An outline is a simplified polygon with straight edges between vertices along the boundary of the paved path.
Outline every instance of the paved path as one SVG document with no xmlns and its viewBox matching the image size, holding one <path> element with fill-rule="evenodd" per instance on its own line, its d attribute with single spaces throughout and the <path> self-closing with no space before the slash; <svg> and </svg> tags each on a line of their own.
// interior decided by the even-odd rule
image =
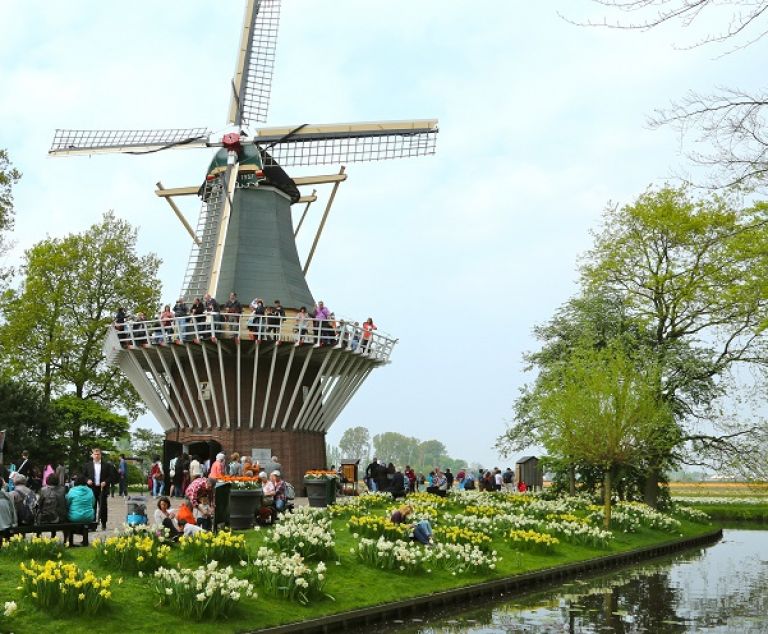
<svg viewBox="0 0 768 634">
<path fill-rule="evenodd" d="M 116 495 L 108 499 L 108 516 L 107 533 L 112 533 L 114 529 L 120 528 L 126 521 L 127 510 L 125 498 Z M 147 502 L 147 514 L 151 524 L 154 511 L 156 507 L 156 499 L 146 494 L 132 493 L 130 495 L 145 495 Z M 294 501 L 295 506 L 308 506 L 308 499 L 305 497 L 297 497 Z M 91 535 L 102 536 L 106 533 L 99 527 L 98 530 L 91 532 Z M 172 507 L 177 507 L 180 499 L 175 497 L 172 501 Z"/>
</svg>

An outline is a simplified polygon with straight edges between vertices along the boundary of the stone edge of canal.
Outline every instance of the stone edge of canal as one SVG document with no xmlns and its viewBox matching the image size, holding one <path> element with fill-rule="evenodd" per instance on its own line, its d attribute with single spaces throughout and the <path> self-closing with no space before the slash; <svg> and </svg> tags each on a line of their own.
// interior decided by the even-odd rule
<svg viewBox="0 0 768 634">
<path fill-rule="evenodd" d="M 405 616 L 424 613 L 432 609 L 461 604 L 470 599 L 474 601 L 480 598 L 492 598 L 501 594 L 528 592 L 549 582 L 562 582 L 583 573 L 610 569 L 650 559 L 702 545 L 714 543 L 722 538 L 722 527 L 705 534 L 649 546 L 527 573 L 512 576 L 385 604 L 355 610 L 289 624 L 254 630 L 251 634 L 284 634 L 339 631 L 349 629 L 354 626 L 381 623 L 390 619 L 401 619 Z"/>
</svg>

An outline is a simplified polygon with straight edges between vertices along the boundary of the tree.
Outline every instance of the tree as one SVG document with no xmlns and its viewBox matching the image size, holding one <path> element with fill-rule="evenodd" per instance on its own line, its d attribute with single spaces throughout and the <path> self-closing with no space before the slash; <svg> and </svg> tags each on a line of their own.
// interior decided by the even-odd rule
<svg viewBox="0 0 768 634">
<path fill-rule="evenodd" d="M 5 446 L 3 450 L 5 464 L 16 461 L 23 450 L 29 450 L 34 463 L 38 463 L 44 460 L 54 460 L 58 457 L 55 444 L 52 440 L 51 412 L 41 393 L 34 386 L 21 382 L 8 379 L 0 379 L 0 409 L 2 413 L 0 427 L 6 431 Z"/>
<path fill-rule="evenodd" d="M 732 386 L 730 371 L 739 363 L 761 363 L 767 359 L 764 330 L 768 313 L 768 206 L 761 202 L 743 209 L 733 197 L 715 196 L 694 200 L 685 189 L 665 188 L 647 191 L 634 204 L 607 210 L 603 230 L 595 236 L 595 246 L 586 256 L 582 269 L 582 285 L 590 292 L 606 292 L 623 298 L 628 316 L 647 327 L 652 336 L 651 345 L 662 373 L 658 393 L 669 403 L 681 430 L 679 450 L 688 442 L 695 453 L 715 449 L 724 457 L 739 451 L 737 440 L 751 433 L 752 425 L 727 433 L 710 433 L 700 428 L 699 421 L 712 422 L 715 402 Z M 696 463 L 689 453 L 688 464 Z"/>
<path fill-rule="evenodd" d="M 370 456 L 370 436 L 368 428 L 360 426 L 345 429 L 339 442 L 339 447 L 341 457 L 360 459 L 366 464 Z"/>
<path fill-rule="evenodd" d="M 5 239 L 4 233 L 12 229 L 14 224 L 14 215 L 12 189 L 13 185 L 18 182 L 21 177 L 21 173 L 11 165 L 6 149 L 0 149 L 0 255 L 4 254 L 8 247 L 8 244 Z M 6 269 L 0 268 L 0 283 L 4 284 L 9 274 Z"/>
<path fill-rule="evenodd" d="M 108 366 L 102 352 L 103 341 L 117 306 L 124 305 L 128 311 L 144 310 L 153 313 L 159 303 L 160 281 L 156 278 L 160 260 L 154 255 L 139 256 L 136 252 L 136 231 L 128 223 L 107 212 L 100 222 L 81 234 L 73 234 L 61 239 L 49 238 L 33 246 L 25 255 L 20 288 L 9 297 L 6 307 L 6 322 L 0 329 L 0 344 L 7 359 L 5 371 L 41 386 L 47 400 L 70 392 L 80 399 L 94 400 L 105 405 L 123 408 L 133 417 L 140 411 L 140 399 L 116 367 Z"/>
<path fill-rule="evenodd" d="M 671 125 L 677 128 L 685 135 L 693 135 L 695 144 L 705 144 L 707 149 L 690 151 L 688 156 L 697 164 L 716 168 L 716 173 L 709 184 L 715 187 L 739 185 L 749 188 L 764 188 L 768 171 L 768 136 L 765 129 L 766 115 L 768 111 L 768 94 L 767 90 L 747 91 L 736 88 L 723 88 L 712 94 L 690 93 L 669 108 L 657 110 L 650 122 L 653 127 Z M 636 21 L 605 21 L 601 25 L 615 28 L 645 30 L 676 22 L 687 28 L 703 22 L 707 27 L 721 19 L 723 27 L 700 37 L 686 46 L 731 43 L 733 52 L 749 46 L 764 36 L 768 27 L 768 0 L 593 0 L 599 4 L 620 10 L 624 16 L 631 12 L 639 16 Z"/>
<path fill-rule="evenodd" d="M 431 470 L 435 467 L 442 467 L 444 461 L 447 456 L 447 450 L 444 444 L 437 440 L 432 439 L 424 441 L 419 444 L 417 449 L 418 461 L 419 466 L 423 469 Z"/>
<path fill-rule="evenodd" d="M 571 461 L 583 461 L 600 469 L 604 479 L 603 499 L 606 529 L 610 526 L 613 477 L 618 467 L 639 465 L 647 454 L 647 447 L 657 443 L 668 445 L 667 437 L 675 432 L 671 412 L 658 393 L 659 370 L 654 361 L 630 356 L 616 341 L 603 348 L 597 348 L 591 340 L 578 345 L 569 356 L 568 362 L 561 365 L 534 395 L 531 405 L 541 423 L 541 439 L 549 454 Z"/>
<path fill-rule="evenodd" d="M 145 464 L 151 464 L 154 460 L 155 456 L 163 456 L 163 442 L 165 438 L 164 434 L 156 433 L 149 429 L 139 427 L 130 433 L 130 444 L 132 456 L 138 458 Z"/>
<path fill-rule="evenodd" d="M 79 469 L 87 459 L 91 448 L 98 447 L 108 452 L 115 450 L 115 441 L 122 437 L 128 432 L 129 424 L 127 418 L 111 411 L 106 407 L 97 402 L 80 398 L 71 394 L 60 397 L 52 402 L 51 406 L 56 427 L 56 437 L 60 445 L 60 449 L 65 452 L 68 464 L 74 469 Z"/>
<path fill-rule="evenodd" d="M 418 439 L 394 432 L 386 432 L 374 436 L 373 441 L 374 453 L 378 457 L 380 462 L 392 462 L 398 465 L 404 465 L 410 462 L 415 455 L 419 443 Z"/>
<path fill-rule="evenodd" d="M 527 355 L 528 369 L 537 369 L 539 374 L 533 384 L 525 387 L 515 403 L 515 420 L 497 445 L 504 452 L 521 449 L 540 440 L 540 430 L 533 406 L 541 385 L 567 360 L 577 342 L 588 337 L 598 349 L 617 339 L 626 350 L 645 350 L 661 369 L 657 393 L 673 413 L 679 434 L 668 436 L 672 445 L 652 444 L 643 462 L 646 468 L 645 499 L 654 505 L 662 472 L 679 461 L 703 465 L 706 453 L 728 462 L 741 451 L 741 440 L 747 438 L 755 426 L 745 423 L 716 430 L 701 426 L 714 420 L 718 402 L 733 386 L 730 370 L 739 363 L 765 363 L 765 328 L 768 218 L 764 204 L 742 209 L 731 199 L 717 196 L 693 201 L 684 189 L 664 188 L 644 193 L 634 204 L 607 210 L 603 229 L 595 235 L 595 246 L 583 260 L 580 295 L 566 304 L 549 323 L 536 329 L 536 336 L 545 343 L 539 352 Z"/>
</svg>

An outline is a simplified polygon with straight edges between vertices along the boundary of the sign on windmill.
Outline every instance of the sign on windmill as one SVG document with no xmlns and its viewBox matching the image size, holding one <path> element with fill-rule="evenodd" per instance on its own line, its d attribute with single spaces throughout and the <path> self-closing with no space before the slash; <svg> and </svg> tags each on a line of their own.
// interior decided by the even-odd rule
<svg viewBox="0 0 768 634">
<path fill-rule="evenodd" d="M 434 154 L 438 120 L 428 119 L 266 127 L 280 13 L 280 0 L 247 0 L 226 125 L 217 131 L 208 128 L 137 130 L 56 130 L 50 155 L 88 155 L 113 152 L 137 155 L 171 149 L 219 148 L 208 166 L 203 185 L 166 189 L 159 182 L 156 194 L 167 200 L 193 239 L 181 295 L 185 301 L 206 296 L 223 300 L 235 289 L 240 297 L 282 301 L 270 314 L 220 315 L 211 301 L 207 313 L 139 324 L 109 335 L 104 349 L 109 360 L 120 367 L 179 450 L 205 431 L 227 449 L 250 454 L 253 447 L 271 447 L 288 469 L 288 478 L 297 481 L 305 469 L 325 466 L 324 434 L 373 369 L 387 363 L 397 340 L 350 323 L 330 321 L 322 314 L 306 323 L 298 310 L 316 305 L 305 276 L 340 183 L 347 178 L 342 164 Z M 300 263 L 290 205 L 316 201 L 315 193 L 303 196 L 298 188 L 328 183 L 334 185 L 304 266 Z M 203 203 L 194 230 L 173 201 L 175 196 L 199 194 Z M 292 178 L 282 168 L 325 164 L 342 165 L 337 174 Z"/>
</svg>

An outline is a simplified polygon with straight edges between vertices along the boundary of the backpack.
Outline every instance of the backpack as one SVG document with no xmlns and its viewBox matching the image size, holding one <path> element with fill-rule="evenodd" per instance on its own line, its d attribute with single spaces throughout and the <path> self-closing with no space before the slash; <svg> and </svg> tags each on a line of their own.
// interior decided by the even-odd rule
<svg viewBox="0 0 768 634">
<path fill-rule="evenodd" d="M 16 506 L 18 525 L 31 525 L 35 523 L 37 517 L 38 507 L 37 498 L 33 491 L 26 495 L 22 500 L 21 495 L 16 495 L 15 507 Z"/>
<path fill-rule="evenodd" d="M 512 483 L 513 477 L 513 475 L 511 471 L 507 471 L 502 475 L 502 479 L 504 483 Z"/>
</svg>

